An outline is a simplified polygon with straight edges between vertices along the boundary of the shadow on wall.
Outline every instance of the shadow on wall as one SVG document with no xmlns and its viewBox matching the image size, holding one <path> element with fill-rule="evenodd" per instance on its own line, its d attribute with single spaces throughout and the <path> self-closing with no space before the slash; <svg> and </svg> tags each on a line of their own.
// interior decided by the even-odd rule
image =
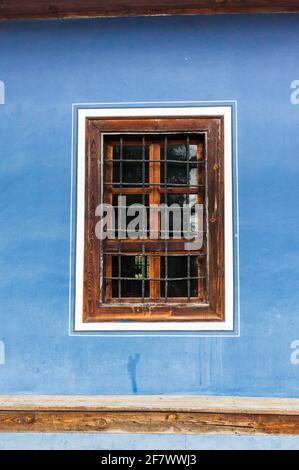
<svg viewBox="0 0 299 470">
<path fill-rule="evenodd" d="M 140 354 L 138 353 L 133 356 L 129 356 L 128 362 L 127 364 L 127 368 L 130 380 L 131 380 L 131 385 L 132 391 L 134 394 L 138 393 L 137 380 L 136 375 L 136 371 L 137 365 L 140 359 Z"/>
</svg>

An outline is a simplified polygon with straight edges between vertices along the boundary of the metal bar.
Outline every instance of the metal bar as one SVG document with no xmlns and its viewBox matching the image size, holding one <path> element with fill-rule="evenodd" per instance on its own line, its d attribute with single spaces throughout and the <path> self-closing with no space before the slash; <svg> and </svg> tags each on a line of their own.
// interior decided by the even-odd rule
<svg viewBox="0 0 299 470">
<path fill-rule="evenodd" d="M 123 178 L 123 137 L 120 137 L 120 183 L 119 183 L 122 188 Z"/>
<path fill-rule="evenodd" d="M 186 165 L 187 163 L 187 161 L 181 160 L 167 160 L 167 163 L 180 164 Z M 131 163 L 142 163 L 142 159 L 127 159 L 124 161 Z M 118 163 L 122 161 L 119 159 L 114 159 L 113 162 L 107 159 L 105 159 L 104 162 L 106 163 Z M 202 165 L 206 162 L 202 161 L 195 161 L 191 163 L 195 165 Z M 159 159 L 154 161 L 157 162 L 164 163 L 164 159 Z"/>
<path fill-rule="evenodd" d="M 187 293 L 188 301 L 190 301 L 190 293 L 191 289 L 190 280 L 191 280 L 190 273 L 190 254 L 188 254 L 187 257 Z"/>
<path fill-rule="evenodd" d="M 133 183 L 128 183 L 122 182 L 121 187 L 125 186 L 136 187 L 141 187 L 143 186 L 142 183 L 137 183 L 131 184 Z M 188 185 L 171 183 L 167 186 L 170 187 L 179 187 L 188 188 Z M 199 184 L 195 185 L 190 185 L 189 187 L 190 189 L 201 188 L 205 188 L 205 185 L 203 184 Z M 159 187 L 162 185 L 159 183 L 145 183 L 145 186 L 151 186 Z M 120 186 L 120 183 L 114 183 L 113 186 Z M 104 185 L 111 185 L 110 183 L 106 182 L 104 182 Z"/>
<path fill-rule="evenodd" d="M 137 281 L 141 281 L 141 279 L 139 279 L 128 277 L 123 277 L 119 278 L 118 276 L 114 277 L 105 277 L 107 276 L 103 277 L 106 279 L 117 280 L 122 279 L 120 280 Z M 164 276 L 163 278 L 159 277 L 145 277 L 144 281 L 166 281 L 166 279 Z M 186 281 L 187 278 L 185 277 L 180 277 L 178 278 L 168 278 L 169 280 L 174 281 Z M 195 277 L 190 277 L 191 280 L 205 279 L 205 276 L 193 276 Z"/>
<path fill-rule="evenodd" d="M 147 255 L 150 256 L 155 256 L 160 257 L 164 256 L 179 257 L 184 257 L 188 256 L 184 253 L 181 253 L 171 252 L 167 254 L 165 253 L 152 253 L 148 252 Z M 105 251 L 104 256 L 118 256 L 120 253 L 121 255 L 122 256 L 136 256 L 138 253 L 137 254 L 133 252 L 126 252 L 116 251 L 112 251 L 110 252 L 106 252 Z M 196 253 L 196 254 L 192 256 L 200 257 L 198 256 L 205 257 L 206 255 L 206 253 Z"/>
<path fill-rule="evenodd" d="M 186 137 L 186 148 L 187 168 L 187 179 L 186 177 L 188 187 L 187 198 L 187 203 L 189 207 L 190 201 L 190 167 L 189 163 L 190 155 L 190 140 L 188 134 Z M 188 276 L 187 283 L 187 291 L 188 303 L 190 300 L 190 292 L 191 288 L 190 281 L 190 250 L 188 251 L 187 262 L 187 278 Z"/>
<path fill-rule="evenodd" d="M 186 160 L 187 168 L 187 172 L 186 179 L 187 183 L 186 183 L 189 187 L 190 183 L 189 173 L 190 171 L 190 160 L 189 162 L 190 156 L 190 146 L 189 148 L 190 141 L 189 136 L 186 136 L 186 156 L 187 162 Z"/>
<path fill-rule="evenodd" d="M 121 274 L 121 257 L 119 254 L 118 259 L 118 277 L 114 278 L 114 279 L 118 279 L 118 297 L 120 300 L 121 296 L 121 279 L 122 281 Z M 113 279 L 113 277 L 111 278 Z"/>
<path fill-rule="evenodd" d="M 194 235 L 203 234 L 204 234 L 207 232 L 203 230 L 201 231 L 193 231 Z M 114 233 L 114 229 L 107 229 L 106 228 L 105 233 Z M 127 229 L 127 233 L 135 233 L 135 230 L 133 229 L 131 230 Z M 187 241 L 188 240 L 182 237 L 181 240 L 183 240 Z M 139 240 L 142 238 L 137 238 L 133 241 Z M 145 232 L 149 233 L 150 231 L 148 230 Z M 165 233 L 165 231 L 162 232 Z M 177 240 L 179 240 L 178 238 Z M 156 231 L 155 232 L 156 234 Z"/>
<path fill-rule="evenodd" d="M 142 201 L 144 207 L 145 205 L 145 194 L 144 190 L 145 186 L 145 139 L 143 135 L 142 140 L 142 185 L 143 183 L 142 190 L 143 188 L 142 195 Z M 145 243 L 143 239 L 142 246 L 142 302 L 144 302 L 145 294 Z M 142 228 L 142 232 L 144 233 L 144 225 Z"/>
<path fill-rule="evenodd" d="M 167 152 L 168 148 L 167 147 L 168 141 L 167 136 L 165 136 L 164 143 L 164 172 L 165 198 L 165 203 L 167 207 L 168 205 L 168 196 L 167 189 L 168 187 L 167 182 L 168 178 L 168 174 L 167 170 L 168 170 Z M 168 295 L 168 238 L 166 238 L 165 241 L 165 256 L 164 260 L 165 264 L 165 279 L 166 277 L 165 284 L 165 302 L 167 301 Z"/>
<path fill-rule="evenodd" d="M 204 139 L 204 144 L 203 148 L 204 156 L 203 161 L 205 162 L 204 169 L 204 173 L 205 189 L 204 196 L 205 218 L 205 241 L 206 249 L 208 250 L 209 242 L 209 233 L 207 232 L 208 228 L 207 222 L 209 215 L 209 202 L 208 198 L 209 190 L 208 173 L 207 169 L 208 161 L 208 147 L 207 145 L 208 137 L 206 133 Z M 205 259 L 205 271 L 207 275 L 207 279 L 204 282 L 204 290 L 205 300 L 209 302 L 209 255 L 208 251 L 207 251 Z"/>
<path fill-rule="evenodd" d="M 116 204 L 118 205 L 113 205 L 114 208 L 123 208 L 127 209 L 128 208 L 132 206 L 130 205 L 128 206 L 126 205 L 127 206 L 121 205 Z M 146 205 L 142 206 L 147 209 L 151 207 L 147 205 Z"/>
</svg>

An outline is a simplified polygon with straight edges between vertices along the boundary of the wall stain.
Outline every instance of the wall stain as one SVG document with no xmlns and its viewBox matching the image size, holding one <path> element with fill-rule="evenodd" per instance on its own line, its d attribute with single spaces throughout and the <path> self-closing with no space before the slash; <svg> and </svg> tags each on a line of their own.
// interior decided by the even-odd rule
<svg viewBox="0 0 299 470">
<path fill-rule="evenodd" d="M 140 354 L 138 353 L 133 356 L 129 356 L 127 367 L 128 373 L 131 381 L 131 385 L 133 393 L 136 394 L 138 391 L 137 383 L 136 372 L 137 365 L 140 359 Z"/>
</svg>

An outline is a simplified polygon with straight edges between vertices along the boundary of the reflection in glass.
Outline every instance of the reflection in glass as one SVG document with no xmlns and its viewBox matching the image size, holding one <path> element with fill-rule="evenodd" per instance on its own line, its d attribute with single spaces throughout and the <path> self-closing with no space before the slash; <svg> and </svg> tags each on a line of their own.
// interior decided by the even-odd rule
<svg viewBox="0 0 299 470">
<path fill-rule="evenodd" d="M 173 144 L 169 143 L 167 146 L 166 159 L 168 163 L 166 168 L 167 178 L 165 182 L 165 166 L 163 162 L 161 164 L 161 184 L 167 183 L 169 186 L 174 185 L 184 185 L 188 184 L 192 185 L 196 185 L 198 180 L 197 161 L 197 145 L 193 144 L 189 144 L 189 156 L 188 153 L 188 146 L 185 144 Z M 161 160 L 165 160 L 164 146 L 161 144 Z M 186 164 L 188 160 L 190 164 Z"/>
<path fill-rule="evenodd" d="M 163 238 L 167 238 L 167 229 L 168 231 L 168 236 L 179 238 L 184 236 L 184 228 L 188 233 L 197 231 L 198 223 L 196 223 L 196 210 L 195 206 L 198 202 L 198 195 L 194 194 L 168 193 L 170 194 L 161 193 L 161 204 L 165 204 L 169 207 L 169 212 L 164 211 L 164 217 L 161 213 L 161 235 Z M 171 211 L 171 205 L 177 205 L 182 209 L 179 211 Z M 184 205 L 190 205 L 190 211 L 183 211 Z M 189 220 L 185 219 L 189 216 Z"/>
</svg>

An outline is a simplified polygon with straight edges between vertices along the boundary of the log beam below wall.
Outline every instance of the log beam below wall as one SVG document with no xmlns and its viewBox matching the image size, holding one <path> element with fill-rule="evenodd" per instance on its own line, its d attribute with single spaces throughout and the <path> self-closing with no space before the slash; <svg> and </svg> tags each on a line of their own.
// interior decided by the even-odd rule
<svg viewBox="0 0 299 470">
<path fill-rule="evenodd" d="M 248 13 L 299 12 L 299 0 L 108 0 L 25 0 L 2 0 L 0 3 L 0 19 L 23 19 L 46 18 L 68 18 L 91 17 L 128 16 L 161 15 L 184 15 L 229 13 Z"/>
<path fill-rule="evenodd" d="M 210 433 L 233 434 L 299 434 L 299 399 L 230 397 L 171 396 L 43 396 L 0 396 L 0 432 L 93 432 L 114 433 L 118 432 L 141 433 L 172 433 L 193 434 Z"/>
</svg>

